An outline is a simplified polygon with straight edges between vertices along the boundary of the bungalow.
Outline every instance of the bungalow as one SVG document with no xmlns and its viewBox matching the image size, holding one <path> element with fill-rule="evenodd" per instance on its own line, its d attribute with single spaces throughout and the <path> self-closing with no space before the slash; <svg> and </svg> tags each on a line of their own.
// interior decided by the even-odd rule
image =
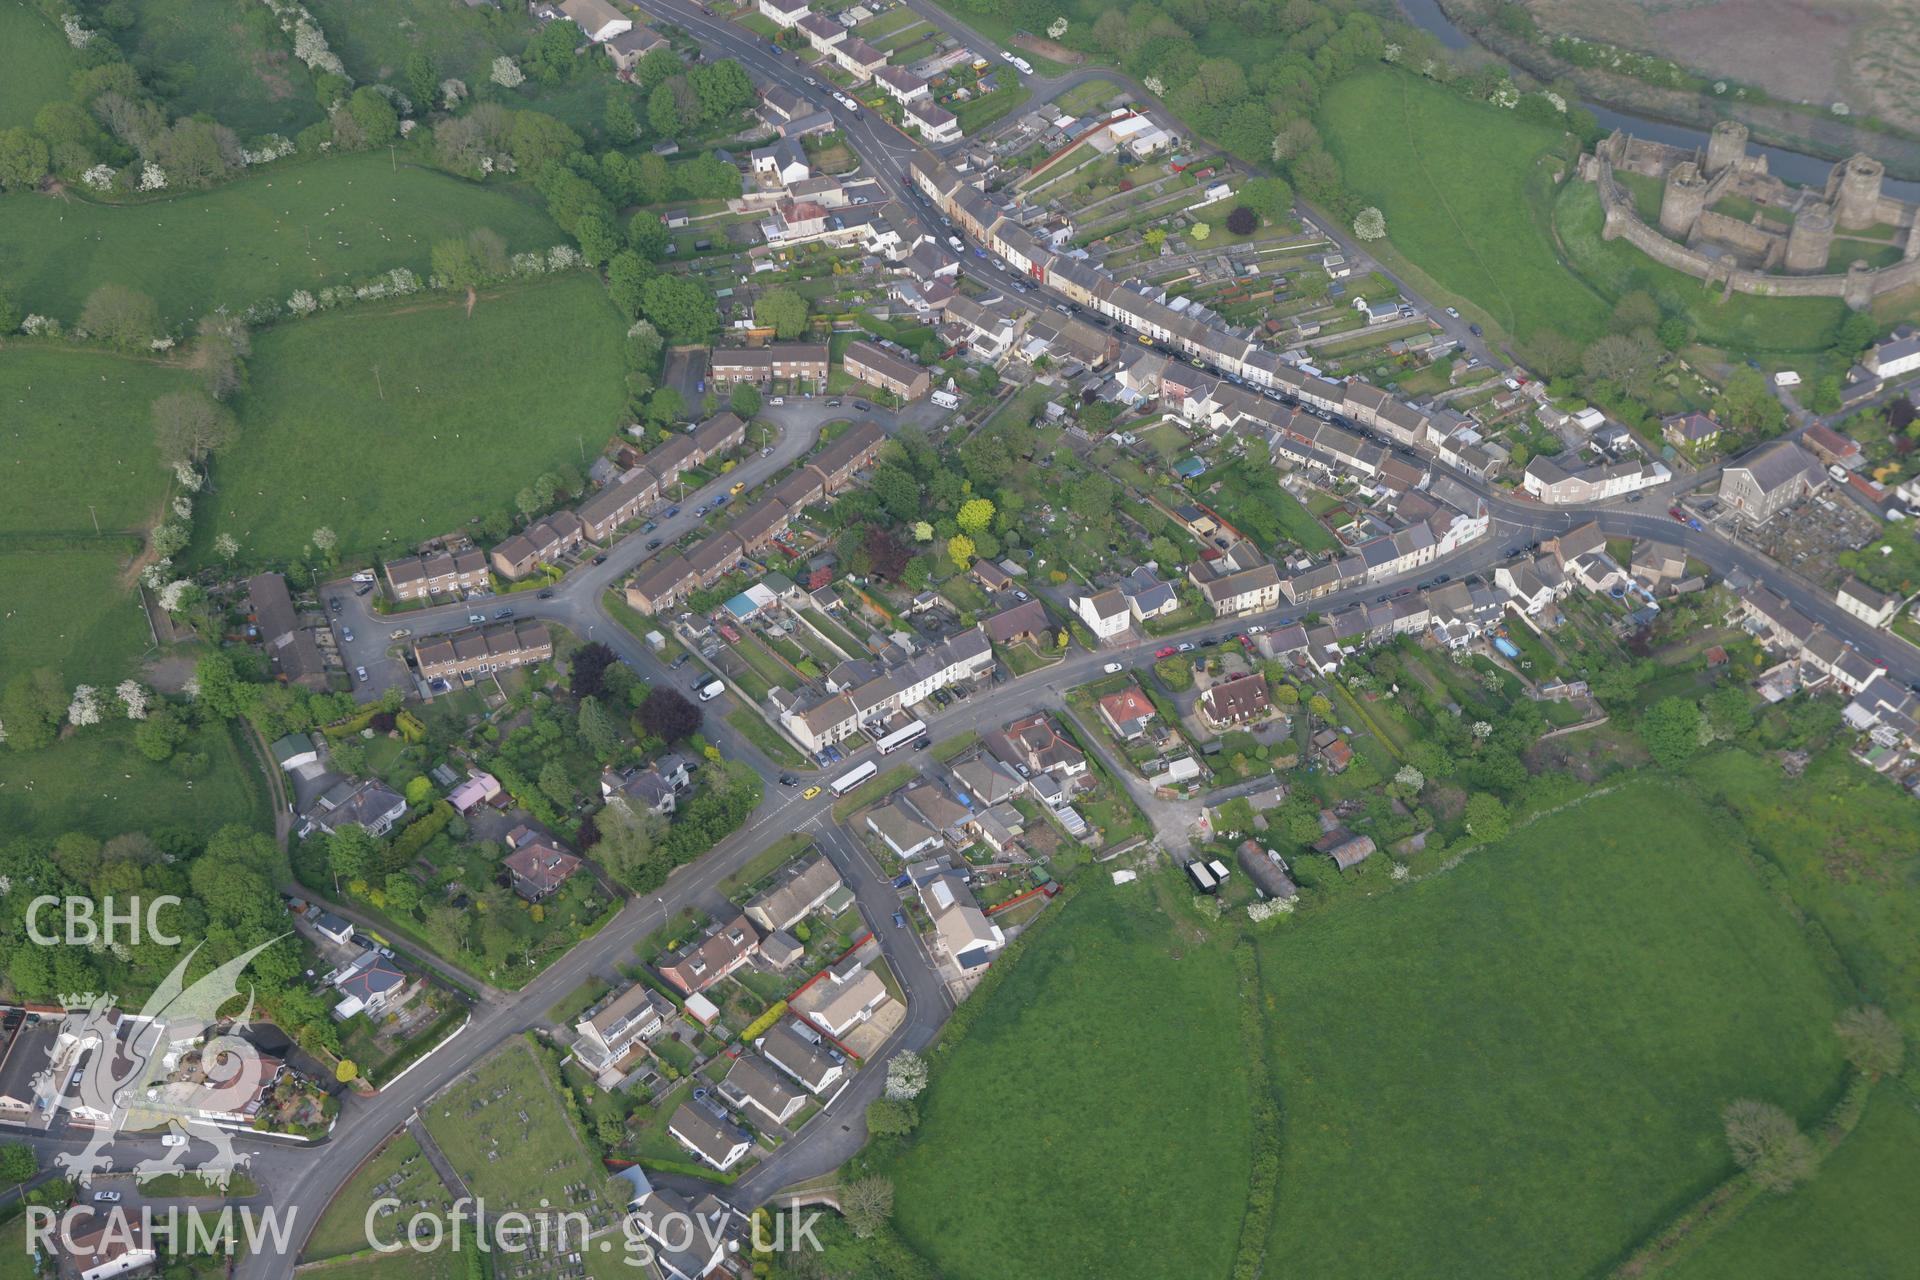
<svg viewBox="0 0 1920 1280">
<path fill-rule="evenodd" d="M 731 1169 L 752 1147 L 752 1141 L 738 1130 L 717 1120 L 705 1110 L 688 1101 L 678 1108 L 668 1122 L 669 1133 L 689 1152 L 721 1173 Z"/>
<path fill-rule="evenodd" d="M 1038 599 L 1031 599 L 983 620 L 982 624 L 990 641 L 998 646 L 1024 642 L 1038 648 L 1044 647 L 1053 639 L 1053 631 L 1044 607 Z"/>
<path fill-rule="evenodd" d="M 335 1020 L 344 1021 L 359 1013 L 374 1013 L 391 1005 L 409 986 L 405 975 L 377 951 L 366 950 L 331 977 L 331 984 L 343 997 L 330 1013 Z"/>
<path fill-rule="evenodd" d="M 1005 945 L 1004 933 L 983 912 L 967 884 L 966 874 L 956 868 L 946 859 L 917 865 L 910 873 L 917 888 L 920 900 L 934 925 L 934 937 L 939 948 L 964 973 L 974 972 L 988 964 L 992 955 Z"/>
<path fill-rule="evenodd" d="M 1209 723 L 1217 728 L 1244 724 L 1266 716 L 1272 705 L 1265 677 L 1257 672 L 1212 684 L 1201 695 L 1199 701 L 1203 714 Z"/>
<path fill-rule="evenodd" d="M 807 1094 L 789 1084 L 761 1055 L 743 1053 L 736 1059 L 718 1086 L 719 1095 L 737 1110 L 744 1112 L 750 1107 L 768 1122 L 777 1125 L 785 1125 L 806 1103 Z"/>
<path fill-rule="evenodd" d="M 890 999 L 885 985 L 876 973 L 857 962 L 843 974 L 838 967 L 829 971 L 827 978 L 807 990 L 801 998 L 806 1007 L 803 1012 L 818 1026 L 839 1039 L 870 1017 Z"/>
<path fill-rule="evenodd" d="M 489 773 L 476 770 L 469 773 L 469 777 L 455 786 L 448 796 L 448 801 L 457 813 L 464 815 L 483 804 L 491 804 L 503 794 L 503 788 L 497 779 Z"/>
<path fill-rule="evenodd" d="M 577 856 L 541 839 L 530 839 L 515 848 L 503 858 L 502 864 L 511 877 L 513 889 L 526 901 L 537 903 L 551 896 L 579 869 L 582 860 Z"/>
<path fill-rule="evenodd" d="M 380 781 L 347 778 L 339 781 L 319 796 L 305 814 L 299 834 L 304 838 L 317 831 L 330 835 L 344 826 L 359 825 L 378 840 L 388 834 L 406 811 L 406 800 Z"/>
<path fill-rule="evenodd" d="M 1137 685 L 1130 685 L 1124 689 L 1100 698 L 1097 705 L 1102 719 L 1117 737 L 1125 741 L 1132 741 L 1144 736 L 1157 713 L 1155 706 Z"/>
<path fill-rule="evenodd" d="M 791 1019 L 783 1019 L 760 1040 L 758 1048 L 771 1063 L 817 1096 L 823 1093 L 841 1078 L 846 1068 L 838 1056 L 825 1048 L 818 1033 Z"/>
<path fill-rule="evenodd" d="M 927 825 L 920 816 L 897 798 L 868 812 L 866 820 L 867 829 L 882 840 L 895 856 L 903 861 L 940 845 L 943 838 L 940 832 Z"/>
<path fill-rule="evenodd" d="M 985 755 L 977 755 L 953 767 L 954 792 L 971 805 L 974 811 L 1000 804 L 1013 798 L 1025 785 L 1022 779 L 1004 764 Z"/>
<path fill-rule="evenodd" d="M 891 393 L 905 400 L 914 400 L 927 394 L 931 386 L 930 373 L 914 361 L 862 338 L 850 344 L 843 357 L 843 367 L 848 376 Z"/>
<path fill-rule="evenodd" d="M 748 900 L 743 909 L 747 917 L 761 929 L 769 933 L 788 929 L 812 913 L 844 885 L 840 875 L 826 858 L 818 853 L 789 867 L 779 882 Z"/>
<path fill-rule="evenodd" d="M 759 950 L 759 936 L 745 915 L 737 914 L 732 918 L 718 921 L 700 938 L 662 956 L 655 966 L 661 976 L 685 996 L 702 992 L 741 967 Z"/>
</svg>

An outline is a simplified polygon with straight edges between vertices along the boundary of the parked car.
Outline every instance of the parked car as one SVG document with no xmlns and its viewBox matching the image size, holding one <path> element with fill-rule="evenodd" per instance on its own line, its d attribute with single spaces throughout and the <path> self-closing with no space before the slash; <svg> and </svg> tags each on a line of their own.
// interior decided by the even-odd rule
<svg viewBox="0 0 1920 1280">
<path fill-rule="evenodd" d="M 494 616 L 496 620 L 507 619 L 514 617 L 515 610 L 509 608 L 503 608 L 496 611 Z"/>
<path fill-rule="evenodd" d="M 671 506 L 666 513 L 666 518 L 672 518 L 677 516 L 680 511 L 680 507 L 676 506 Z"/>
<path fill-rule="evenodd" d="M 358 666 L 355 671 L 356 678 L 360 683 L 364 684 L 369 682 L 369 676 L 367 670 L 364 666 Z"/>
<path fill-rule="evenodd" d="M 183 1147 L 188 1145 L 188 1140 L 184 1135 L 168 1133 L 162 1136 L 161 1145 L 166 1148 Z"/>
<path fill-rule="evenodd" d="M 648 540 L 645 545 L 647 550 L 651 550 L 658 549 L 662 544 L 662 540 L 658 538 L 653 538 Z"/>
<path fill-rule="evenodd" d="M 1106 674 L 1118 674 L 1124 670 L 1124 665 L 1118 661 L 1105 663 L 1102 670 Z"/>
<path fill-rule="evenodd" d="M 1196 647 L 1195 643 L 1182 641 L 1176 646 L 1176 650 L 1181 653 L 1194 651 Z"/>
<path fill-rule="evenodd" d="M 1023 590 L 1015 588 L 1014 592 L 1015 598 L 1020 602 L 1024 603 L 1030 600 L 1029 594 Z"/>
<path fill-rule="evenodd" d="M 837 398 L 833 398 L 826 401 L 826 406 L 832 408 L 840 407 L 841 403 L 841 400 Z"/>
<path fill-rule="evenodd" d="M 906 915 L 902 912 L 897 911 L 893 913 L 893 923 L 896 928 L 905 928 L 907 923 Z"/>
<path fill-rule="evenodd" d="M 1643 501 L 1645 495 L 1639 492 L 1635 492 L 1628 495 L 1626 499 L 1627 503 L 1637 503 Z"/>
<path fill-rule="evenodd" d="M 340 612 L 343 607 L 343 601 L 338 597 L 332 597 L 329 601 L 329 606 L 332 611 L 336 613 Z"/>
<path fill-rule="evenodd" d="M 543 589 L 537 595 L 537 599 L 552 599 L 554 595 L 553 589 Z"/>
<path fill-rule="evenodd" d="M 476 625 L 483 624 L 486 620 L 485 615 L 481 614 L 469 614 L 467 618 L 467 623 Z"/>
<path fill-rule="evenodd" d="M 863 400 L 856 399 L 853 406 L 860 411 L 871 411 L 872 407 L 871 403 Z"/>
<path fill-rule="evenodd" d="M 657 528 L 656 522 L 649 520 L 643 523 L 642 532 L 651 533 Z"/>
<path fill-rule="evenodd" d="M 606 553 L 601 553 L 594 556 L 592 560 L 592 564 L 597 565 L 603 564 L 608 558 Z"/>
<path fill-rule="evenodd" d="M 352 643 L 354 639 L 354 634 L 351 628 L 343 626 L 341 630 L 342 640 L 347 643 Z"/>
<path fill-rule="evenodd" d="M 1167 646 L 1156 650 L 1154 655 L 1156 659 L 1162 659 L 1174 656 L 1177 651 L 1173 646 Z"/>
<path fill-rule="evenodd" d="M 1459 318 L 1460 314 L 1456 307 L 1449 306 L 1445 308 L 1445 314 L 1452 318 Z"/>
<path fill-rule="evenodd" d="M 356 588 L 355 595 L 362 597 L 368 595 L 373 589 L 372 585 L 368 584 L 364 584 Z"/>
<path fill-rule="evenodd" d="M 1247 635 L 1256 635 L 1263 634 L 1267 629 L 1264 625 L 1254 624 L 1247 628 Z"/>
<path fill-rule="evenodd" d="M 108 1190 L 94 1191 L 92 1198 L 94 1203 L 118 1203 L 123 1199 L 120 1192 Z"/>
<path fill-rule="evenodd" d="M 390 632 L 390 640 L 398 640 L 410 637 L 412 633 L 410 629 L 404 628 L 399 628 Z"/>
</svg>

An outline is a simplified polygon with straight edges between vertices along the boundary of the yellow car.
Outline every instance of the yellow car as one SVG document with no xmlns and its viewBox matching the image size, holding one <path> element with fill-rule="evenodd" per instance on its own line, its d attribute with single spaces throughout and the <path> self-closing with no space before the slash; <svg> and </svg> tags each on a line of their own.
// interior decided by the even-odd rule
<svg viewBox="0 0 1920 1280">
<path fill-rule="evenodd" d="M 815 785 L 807 788 L 802 794 L 802 799 L 806 800 L 810 800 L 821 794 L 822 790 L 820 786 Z"/>
</svg>

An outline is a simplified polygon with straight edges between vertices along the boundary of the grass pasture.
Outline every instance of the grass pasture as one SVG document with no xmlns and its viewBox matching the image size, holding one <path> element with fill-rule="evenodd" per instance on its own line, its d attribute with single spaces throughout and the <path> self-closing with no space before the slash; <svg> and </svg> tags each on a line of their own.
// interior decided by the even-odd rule
<svg viewBox="0 0 1920 1280">
<path fill-rule="evenodd" d="M 622 324 L 603 291 L 583 272 L 485 291 L 469 317 L 464 298 L 437 294 L 325 314 L 263 332 L 256 339 L 248 389 L 238 403 L 242 435 L 215 466 L 216 495 L 202 504 L 198 545 L 205 547 L 217 531 L 232 531 L 252 558 L 296 557 L 320 524 L 337 531 L 343 556 L 397 548 L 510 504 L 515 493 L 542 470 L 592 459 L 624 406 Z"/>
<path fill-rule="evenodd" d="M 238 0 L 144 0 L 130 7 L 135 23 L 115 38 L 148 82 L 179 116 L 204 113 L 231 127 L 244 138 L 275 131 L 289 137 L 322 118 L 311 73 L 292 53 L 292 36 L 280 32 L 276 18 L 265 5 Z"/>
<path fill-rule="evenodd" d="M 517 54 L 524 46 L 529 26 L 521 17 L 487 7 L 476 8 L 443 0 L 315 0 L 308 6 L 327 33 L 330 44 L 357 81 L 400 80 L 408 55 L 421 50 L 433 58 L 441 78 L 456 77 L 476 89 L 488 81 L 491 60 L 499 53 Z"/>
<path fill-rule="evenodd" d="M 27 0 L 0 0 L 0 129 L 31 124 L 34 115 L 47 101 L 69 98 L 68 76 L 78 64 L 61 31 Z"/>
<path fill-rule="evenodd" d="M 1608 306 L 1560 265 L 1536 207 L 1562 160 L 1555 155 L 1565 137 L 1552 128 L 1527 123 L 1500 109 L 1472 102 L 1404 73 L 1382 71 L 1345 77 L 1327 91 L 1318 114 L 1322 129 L 1353 190 L 1385 213 L 1389 246 L 1410 260 L 1440 287 L 1435 302 L 1469 300 L 1509 333 L 1523 340 L 1539 328 L 1554 327 L 1581 342 L 1603 333 Z"/>
<path fill-rule="evenodd" d="M 1898 1081 L 1883 1081 L 1877 1088 L 1858 1127 L 1826 1161 L 1814 1180 L 1785 1197 L 1766 1196 L 1709 1238 L 1666 1273 L 1673 1280 L 1787 1280 L 1809 1276 L 1844 1276 L 1859 1280 L 1892 1280 L 1913 1274 L 1912 1229 L 1900 1227 L 1920 1192 L 1920 1165 L 1913 1156 L 1920 1150 L 1920 1111 Z"/>
<path fill-rule="evenodd" d="M 1248 1083 L 1242 1068 L 1234 970 L 1225 945 L 1173 935 L 1151 881 L 1124 887 L 1088 884 L 994 994 L 969 1035 L 936 1070 L 915 1141 L 884 1169 L 896 1182 L 896 1226 L 951 1279 L 1127 1275 L 1129 1280 L 1226 1275 L 1239 1229 L 1249 1176 Z M 1139 1025 L 1142 1007 L 1155 1010 L 1150 1026 Z"/>
<path fill-rule="evenodd" d="M 1291 1274 L 1533 1276 L 1602 1273 L 1624 1250 L 1731 1171 L 1717 1113 L 1736 1096 L 1764 1097 L 1807 1119 L 1824 1111 L 1842 1070 L 1828 1027 L 1840 1000 L 1791 922 L 1736 851 L 1712 809 L 1650 781 L 1636 781 L 1530 826 L 1438 878 L 1264 937 L 1271 1046 L 1283 1111 L 1282 1194 L 1269 1256 L 1286 1258 Z"/>
<path fill-rule="evenodd" d="M 8 550 L 5 536 L 0 534 L 0 683 L 38 667 L 53 667 L 70 683 L 86 682 L 107 688 L 138 672 L 137 656 L 149 646 L 152 637 L 136 594 L 125 573 L 130 557 L 127 547 L 102 542 L 100 549 L 88 548 L 22 551 Z"/>
<path fill-rule="evenodd" d="M 153 296 L 165 321 L 177 325 L 224 304 L 237 311 L 262 300 L 282 303 L 296 289 L 356 283 L 399 265 L 425 273 L 432 243 L 485 226 L 500 234 L 512 251 L 547 248 L 563 238 L 542 211 L 519 195 L 413 165 L 396 167 L 385 154 L 364 153 L 272 167 L 209 191 L 123 207 L 21 192 L 0 198 L 0 271 L 22 309 L 73 321 L 90 291 L 104 283 L 124 284 Z"/>
<path fill-rule="evenodd" d="M 171 761 L 156 765 L 133 749 L 131 725 L 125 719 L 87 728 L 38 753 L 0 752 L 0 830 L 11 836 L 51 837 L 76 829 L 103 839 L 129 831 L 181 826 L 204 836 L 231 822 L 271 829 L 269 805 L 258 763 L 231 732 L 219 726 L 196 731 Z"/>
</svg>

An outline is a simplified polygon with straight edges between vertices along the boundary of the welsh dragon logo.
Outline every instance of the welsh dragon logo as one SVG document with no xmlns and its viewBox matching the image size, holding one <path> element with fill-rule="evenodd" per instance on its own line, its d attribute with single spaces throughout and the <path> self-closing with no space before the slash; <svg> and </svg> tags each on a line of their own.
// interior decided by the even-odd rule
<svg viewBox="0 0 1920 1280">
<path fill-rule="evenodd" d="M 116 997 L 91 993 L 64 997 L 68 1013 L 62 1036 L 90 1045 L 78 1085 L 66 1089 L 50 1068 L 36 1076 L 36 1088 L 91 1128 L 85 1149 L 55 1156 L 67 1175 L 84 1184 L 113 1167 L 107 1152 L 119 1132 L 166 1132 L 212 1145 L 214 1157 L 188 1165 L 186 1141 L 166 1146 L 161 1157 L 141 1160 L 133 1170 L 139 1181 L 170 1173 L 193 1172 L 224 1189 L 233 1171 L 250 1162 L 250 1154 L 233 1150 L 230 1132 L 207 1117 L 239 1109 L 256 1095 L 266 1075 L 258 1050 L 233 1032 L 249 1024 L 253 1011 L 251 987 L 246 1007 L 224 1032 L 200 1042 L 205 1030 L 215 1025 L 221 1006 L 238 996 L 239 975 L 276 937 L 221 965 L 187 986 L 183 979 L 200 945 L 189 951 L 134 1016 L 116 1010 Z M 190 1048 L 199 1054 L 199 1067 L 190 1080 L 171 1080 L 179 1053 Z"/>
</svg>

